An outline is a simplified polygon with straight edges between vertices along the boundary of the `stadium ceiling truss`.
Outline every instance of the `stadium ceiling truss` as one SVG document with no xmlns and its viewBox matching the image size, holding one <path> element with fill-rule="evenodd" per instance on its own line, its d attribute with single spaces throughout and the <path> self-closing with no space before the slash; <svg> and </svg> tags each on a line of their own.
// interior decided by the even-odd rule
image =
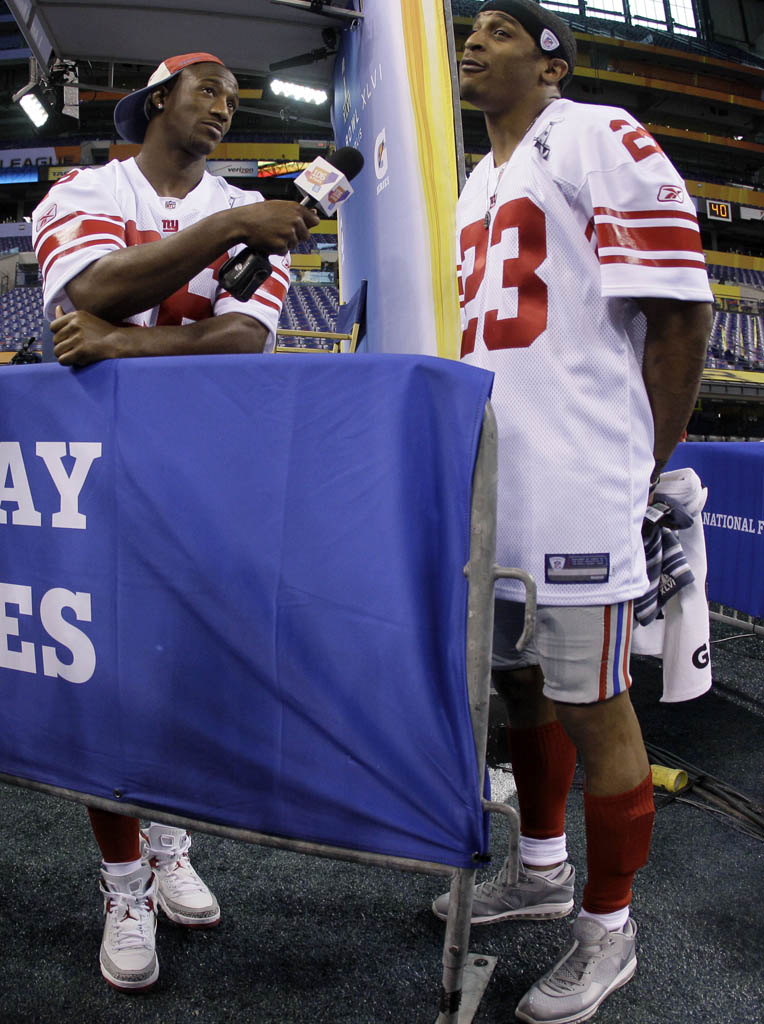
<svg viewBox="0 0 764 1024">
<path fill-rule="evenodd" d="M 217 55 L 236 73 L 268 77 L 271 64 L 323 50 L 324 56 L 317 57 L 290 72 L 290 77 L 312 87 L 331 87 L 333 60 L 326 50 L 324 32 L 329 27 L 342 28 L 356 18 L 351 0 L 220 0 L 214 6 L 200 0 L 135 4 L 120 0 L 99 3 L 65 0 L 7 0 L 7 4 L 41 69 L 47 69 L 55 59 L 113 64 L 139 64 L 152 68 L 169 56 L 187 52 L 206 51 Z"/>
<path fill-rule="evenodd" d="M 541 0 L 544 6 L 557 11 L 580 17 L 620 21 L 637 26 L 665 31 L 673 34 L 693 36 L 699 35 L 699 17 L 695 0 Z"/>
</svg>

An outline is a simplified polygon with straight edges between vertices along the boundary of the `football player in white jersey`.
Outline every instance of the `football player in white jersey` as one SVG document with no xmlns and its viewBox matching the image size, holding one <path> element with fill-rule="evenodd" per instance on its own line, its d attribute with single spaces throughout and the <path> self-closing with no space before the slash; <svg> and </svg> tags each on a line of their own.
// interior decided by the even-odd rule
<svg viewBox="0 0 764 1024">
<path fill-rule="evenodd" d="M 33 213 L 33 240 L 43 275 L 45 314 L 51 320 L 56 356 L 63 364 L 82 365 L 113 357 L 262 351 L 272 346 L 281 305 L 289 283 L 289 249 L 309 237 L 309 229 L 318 223 L 318 216 L 295 202 L 265 201 L 260 193 L 239 189 L 207 173 L 205 161 L 227 133 L 239 102 L 235 76 L 213 54 L 195 53 L 169 58 L 161 63 L 145 88 L 123 98 L 115 107 L 115 125 L 124 139 L 143 145 L 137 157 L 72 172 L 55 185 Z M 238 302 L 217 283 L 220 266 L 243 245 L 271 255 L 272 274 L 249 301 Z"/>
<path fill-rule="evenodd" d="M 563 815 L 578 752 L 584 767 L 588 880 L 568 951 L 521 999 L 515 1015 L 534 1024 L 570 1024 L 590 1018 L 605 997 L 630 979 L 636 967 L 635 926 L 629 913 L 633 875 L 647 861 L 654 813 L 650 766 L 628 692 L 632 603 L 647 587 L 641 527 L 651 486 L 683 433 L 696 399 L 713 317 L 710 292 L 694 207 L 681 179 L 654 139 L 623 109 L 573 103 L 560 96 L 575 67 L 576 42 L 566 22 L 531 0 L 490 0 L 480 7 L 460 65 L 461 96 L 483 111 L 492 150 L 469 177 L 457 208 L 457 254 L 462 312 L 462 359 L 496 373 L 492 398 L 499 430 L 498 563 L 523 567 L 537 580 L 539 605 L 536 636 L 525 652 L 515 649 L 523 615 L 515 581 L 500 581 L 495 609 L 493 680 L 508 709 L 511 756 L 521 816 L 520 880 L 509 885 L 506 870 L 475 888 L 472 923 L 567 916 L 573 908 L 574 870 L 568 861 Z M 447 893 L 432 904 L 440 918 L 448 913 Z"/>
<path fill-rule="evenodd" d="M 122 138 L 143 145 L 137 158 L 72 172 L 57 183 L 33 213 L 34 245 L 42 269 L 45 308 L 54 336 L 54 355 L 64 365 L 83 366 L 105 358 L 261 351 L 272 347 L 282 303 L 289 284 L 289 249 L 309 237 L 309 230 L 319 222 L 316 214 L 294 202 L 264 201 L 260 193 L 243 191 L 206 172 L 205 161 L 227 132 L 239 101 L 235 76 L 212 54 L 192 53 L 167 59 L 154 71 L 146 87 L 123 98 L 115 107 L 115 124 Z M 190 927 L 211 927 L 221 920 L 218 902 L 188 860 L 189 837 L 185 830 L 153 823 L 141 834 L 138 819 L 90 807 L 91 824 L 102 854 L 101 876 L 105 921 L 99 961 L 104 978 L 117 989 L 134 991 L 149 987 L 158 977 L 155 937 L 157 904 L 172 921 Z M 248 301 L 237 301 L 218 283 L 218 270 L 243 244 L 270 255 L 272 273 Z"/>
</svg>

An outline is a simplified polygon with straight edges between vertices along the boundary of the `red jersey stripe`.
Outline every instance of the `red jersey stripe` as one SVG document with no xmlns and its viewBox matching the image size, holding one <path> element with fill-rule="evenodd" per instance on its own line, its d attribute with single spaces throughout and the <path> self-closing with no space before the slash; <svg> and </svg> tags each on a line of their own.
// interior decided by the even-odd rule
<svg viewBox="0 0 764 1024">
<path fill-rule="evenodd" d="M 78 218 L 82 218 L 89 223 L 104 224 L 104 230 L 113 225 L 124 228 L 124 222 L 121 218 L 103 214 L 94 214 L 81 211 L 76 211 L 60 218 L 46 225 L 39 233 L 36 240 L 35 249 L 52 233 L 62 233 L 63 226 Z"/>
<path fill-rule="evenodd" d="M 660 210 L 626 211 L 620 211 L 604 207 L 594 207 L 594 214 L 595 220 L 601 217 L 606 216 L 622 219 L 649 219 L 656 218 L 669 219 L 674 218 L 685 219 L 697 224 L 697 218 L 695 214 L 684 211 Z"/>
<path fill-rule="evenodd" d="M 705 263 L 700 259 L 695 260 L 689 259 L 679 259 L 672 257 L 668 257 L 657 259 L 649 259 L 635 255 L 625 254 L 623 255 L 600 256 L 600 264 L 627 264 L 648 267 L 670 268 L 675 267 L 685 267 L 705 270 Z"/>
<path fill-rule="evenodd" d="M 47 275 L 52 267 L 60 258 L 68 256 L 73 253 L 89 247 L 98 246 L 102 246 L 104 243 L 103 239 L 98 238 L 96 239 L 87 239 L 77 245 L 71 246 L 62 251 L 56 252 L 48 259 L 44 261 L 40 261 L 43 268 L 43 274 Z"/>
<path fill-rule="evenodd" d="M 632 683 L 629 670 L 630 665 L 631 643 L 631 636 L 633 620 L 633 601 L 631 600 L 626 603 L 625 609 L 626 633 L 623 650 L 622 675 L 626 689 L 630 688 Z"/>
<path fill-rule="evenodd" d="M 281 311 L 281 304 L 265 298 L 259 291 L 252 296 L 252 300 L 260 303 L 279 312 Z"/>
<path fill-rule="evenodd" d="M 36 251 L 38 261 L 42 266 L 57 249 L 63 250 L 55 257 L 77 251 L 81 246 L 71 246 L 71 242 L 79 238 L 86 238 L 95 240 L 93 236 L 99 236 L 97 240 L 100 244 L 105 244 L 104 236 L 108 236 L 121 243 L 120 248 L 125 245 L 125 232 L 122 226 L 107 222 L 92 221 L 81 221 L 79 225 L 67 228 L 61 233 L 48 234 L 44 242 L 38 244 Z"/>
<path fill-rule="evenodd" d="M 608 671 L 610 648 L 611 616 L 611 605 L 606 605 L 603 610 L 604 615 L 603 628 L 603 643 L 602 647 L 598 699 L 601 701 L 606 699 L 607 695 Z"/>
<path fill-rule="evenodd" d="M 266 293 L 281 303 L 287 291 L 286 287 L 280 282 L 274 280 L 271 275 L 258 290 L 259 295 Z"/>
<path fill-rule="evenodd" d="M 614 246 L 646 251 L 670 251 L 703 253 L 700 234 L 696 228 L 670 227 L 630 227 L 624 224 L 600 223 L 597 229 L 600 247 L 605 248 Z"/>
</svg>

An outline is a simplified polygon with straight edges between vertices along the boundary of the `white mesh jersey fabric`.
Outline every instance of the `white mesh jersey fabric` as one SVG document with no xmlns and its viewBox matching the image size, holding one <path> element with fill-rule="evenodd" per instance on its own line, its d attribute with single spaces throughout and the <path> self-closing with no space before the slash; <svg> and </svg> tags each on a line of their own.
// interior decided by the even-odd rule
<svg viewBox="0 0 764 1024">
<path fill-rule="evenodd" d="M 67 283 L 96 259 L 119 248 L 158 240 L 192 225 L 212 213 L 264 200 L 260 193 L 243 190 L 205 172 L 199 184 L 183 199 L 159 196 L 141 172 L 133 158 L 123 161 L 114 160 L 103 166 L 73 171 L 55 184 L 33 213 L 33 243 L 43 276 L 44 316 L 51 321 L 57 304 L 69 311 L 74 308 L 65 290 Z M 160 305 L 128 318 L 125 322 L 141 326 L 182 325 L 230 312 L 244 313 L 262 322 L 269 330 L 268 348 L 272 348 L 284 297 L 289 286 L 290 255 L 270 257 L 274 272 L 246 303 L 235 300 L 218 284 L 217 273 L 223 263 L 243 246 L 236 245 L 221 256 Z"/>
<path fill-rule="evenodd" d="M 639 596 L 647 586 L 641 530 L 652 464 L 653 422 L 641 371 L 645 321 L 634 298 L 645 296 L 712 302 L 694 209 L 679 175 L 648 134 L 623 110 L 556 100 L 541 115 L 503 168 L 494 168 L 490 153 L 473 172 L 460 198 L 457 215 L 457 254 L 462 312 L 462 359 L 496 372 L 492 398 L 500 433 L 497 562 L 530 570 L 537 583 L 539 603 L 553 605 L 610 604 Z M 522 601 L 522 587 L 515 581 L 498 581 L 499 595 Z M 483 226 L 487 207 L 491 213 L 490 229 Z"/>
</svg>

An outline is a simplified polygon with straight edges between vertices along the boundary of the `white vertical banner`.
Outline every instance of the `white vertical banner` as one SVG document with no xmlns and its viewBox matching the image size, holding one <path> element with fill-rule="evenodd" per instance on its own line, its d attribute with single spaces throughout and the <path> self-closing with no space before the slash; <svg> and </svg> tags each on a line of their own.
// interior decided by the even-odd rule
<svg viewBox="0 0 764 1024">
<path fill-rule="evenodd" d="M 333 120 L 337 146 L 355 146 L 365 157 L 364 169 L 353 182 L 354 195 L 339 211 L 340 282 L 343 302 L 350 298 L 364 279 L 368 281 L 366 349 L 375 352 L 410 352 L 458 358 L 459 348 L 459 317 L 455 262 L 455 206 L 458 188 L 451 71 L 444 0 L 364 0 L 363 19 L 344 32 L 336 60 Z"/>
</svg>

